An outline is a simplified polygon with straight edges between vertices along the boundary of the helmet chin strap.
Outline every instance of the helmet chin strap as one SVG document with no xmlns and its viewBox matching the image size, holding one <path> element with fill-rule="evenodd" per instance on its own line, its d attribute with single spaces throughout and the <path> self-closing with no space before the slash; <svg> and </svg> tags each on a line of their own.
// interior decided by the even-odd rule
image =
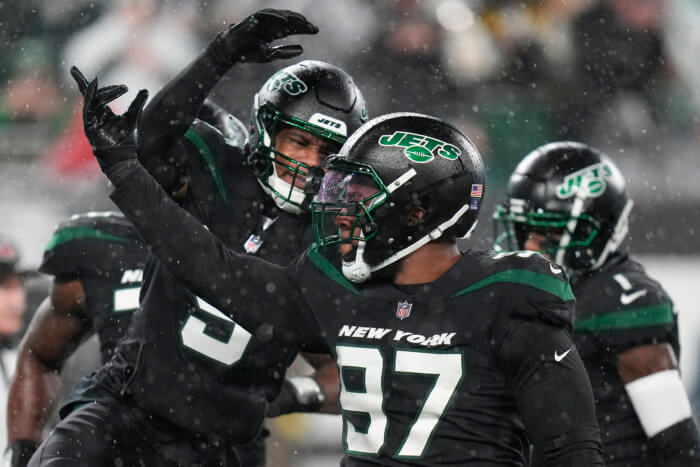
<svg viewBox="0 0 700 467">
<path fill-rule="evenodd" d="M 364 261 L 363 256 L 366 243 L 366 240 L 359 241 L 354 260 L 349 262 L 343 261 L 342 266 L 342 271 L 345 277 L 352 282 L 357 283 L 363 282 L 370 278 L 371 274 L 404 258 L 426 244 L 441 237 L 445 231 L 455 224 L 469 209 L 469 204 L 465 204 L 449 219 L 415 242 L 403 249 L 395 253 L 378 265 L 372 267 Z M 472 232 L 474 226 L 469 230 L 468 235 Z M 360 236 L 365 236 L 362 232 Z"/>
<path fill-rule="evenodd" d="M 632 200 L 629 198 L 619 216 L 612 234 L 599 256 L 592 266 L 591 270 L 601 267 L 605 262 L 610 254 L 616 251 L 624 240 L 629 230 L 629 216 L 634 204 Z"/>
<path fill-rule="evenodd" d="M 462 237 L 457 237 L 460 239 L 465 240 L 471 238 L 471 237 L 477 226 L 479 221 L 477 220 L 475 220 L 471 227 Z"/>
<path fill-rule="evenodd" d="M 568 274 L 573 272 L 566 266 L 565 261 L 566 248 L 571 243 L 572 237 L 571 233 L 575 231 L 578 224 L 578 219 L 582 212 L 583 212 L 585 200 L 587 197 L 587 192 L 584 190 L 578 189 L 570 210 L 569 215 L 570 219 L 567 221 L 566 228 L 563 233 L 559 243 L 559 246 L 555 254 L 554 262 L 563 267 Z M 584 183 L 585 178 L 581 183 Z"/>
<path fill-rule="evenodd" d="M 373 270 L 364 260 L 363 256 L 366 243 L 366 240 L 359 240 L 354 260 L 350 261 L 342 261 L 342 271 L 344 276 L 353 283 L 362 283 L 369 279 Z"/>
</svg>

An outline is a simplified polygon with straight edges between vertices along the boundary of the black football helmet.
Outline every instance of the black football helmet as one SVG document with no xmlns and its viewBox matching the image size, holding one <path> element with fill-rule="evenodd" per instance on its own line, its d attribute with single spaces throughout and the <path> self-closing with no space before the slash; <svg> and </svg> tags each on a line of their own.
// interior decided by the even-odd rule
<svg viewBox="0 0 700 467">
<path fill-rule="evenodd" d="M 364 98 L 350 76 L 338 67 L 321 61 L 306 60 L 278 71 L 267 81 L 255 96 L 251 116 L 250 154 L 249 163 L 256 168 L 256 174 L 262 186 L 280 208 L 292 213 L 298 214 L 307 208 L 313 196 L 313 188 L 303 189 L 296 187 L 294 182 L 288 183 L 277 175 L 276 165 L 280 164 L 288 168 L 295 176 L 302 177 L 311 185 L 312 181 L 306 174 L 321 174 L 312 170 L 307 165 L 275 150 L 275 137 L 278 130 L 285 127 L 295 127 L 332 142 L 337 152 L 348 136 L 367 120 L 367 115 Z"/>
<path fill-rule="evenodd" d="M 506 202 L 496 208 L 495 216 L 495 247 L 497 251 L 523 250 L 529 234 L 533 232 L 546 236 L 547 241 L 544 253 L 566 269 L 568 273 L 574 274 L 600 267 L 612 252 L 617 250 L 627 234 L 629 216 L 633 203 L 627 194 L 623 175 L 607 155 L 585 144 L 576 142 L 555 142 L 539 147 L 526 156 L 517 166 L 508 183 Z"/>
<path fill-rule="evenodd" d="M 316 235 L 316 242 L 320 247 L 350 243 L 355 245 L 351 256 L 343 258 L 342 270 L 345 277 L 354 282 L 364 282 L 374 272 L 393 264 L 429 242 L 439 239 L 450 241 L 468 234 L 475 224 L 484 194 L 484 167 L 479 152 L 466 135 L 445 121 L 418 113 L 392 113 L 369 121 L 350 137 L 337 156 L 329 156 L 317 200 L 312 205 L 312 221 Z M 348 220 L 349 229 L 339 229 L 339 219 Z M 415 208 L 422 208 L 422 217 L 414 217 Z"/>
</svg>

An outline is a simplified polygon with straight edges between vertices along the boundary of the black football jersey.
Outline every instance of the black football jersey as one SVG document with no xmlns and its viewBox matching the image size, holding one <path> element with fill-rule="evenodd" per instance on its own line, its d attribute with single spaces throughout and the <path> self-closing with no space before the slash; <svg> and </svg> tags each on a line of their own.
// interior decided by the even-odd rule
<svg viewBox="0 0 700 467">
<path fill-rule="evenodd" d="M 529 465 L 529 438 L 542 449 L 549 463 L 560 467 L 601 465 L 600 443 L 590 382 L 568 331 L 574 313 L 574 295 L 563 271 L 534 251 L 492 256 L 482 252 L 467 251 L 434 283 L 398 287 L 378 279 L 357 286 L 343 278 L 336 250 L 328 247 L 323 255 L 313 246 L 286 268 L 227 248 L 209 230 L 168 198 L 141 165 L 125 160 L 108 173 L 116 188 L 110 197 L 135 224 L 156 255 L 191 290 L 217 306 L 251 332 L 281 342 L 296 342 L 302 349 L 332 352 L 341 370 L 341 406 L 344 422 L 345 465 Z"/>
<path fill-rule="evenodd" d="M 105 381 L 104 373 L 122 372 L 118 391 L 148 413 L 186 431 L 216 435 L 235 443 L 244 443 L 255 438 L 261 430 L 266 402 L 274 399 L 279 392 L 286 370 L 297 354 L 297 348 L 282 341 L 272 341 L 270 335 L 264 332 L 252 334 L 215 308 L 188 291 L 160 261 L 152 260 L 146 267 L 140 310 L 135 314 L 129 331 L 118 347 L 118 358 L 92 380 Z M 200 221 L 229 248 L 280 264 L 287 264 L 312 242 L 308 219 L 278 210 L 263 191 L 246 160 L 246 155 L 242 148 L 229 145 L 217 130 L 202 121 L 196 121 L 173 149 L 188 160 L 190 178 L 187 194 L 180 204 L 188 212 Z"/>
<path fill-rule="evenodd" d="M 676 316 L 671 300 L 659 283 L 649 277 L 642 266 L 625 255 L 616 255 L 601 268 L 578 279 L 572 286 L 577 302 L 574 335 L 575 343 L 587 369 L 595 396 L 597 417 L 604 449 L 604 458 L 607 465 L 659 465 L 663 460 L 653 458 L 647 445 L 647 439 L 617 371 L 617 358 L 620 353 L 635 346 L 656 343 L 670 343 L 678 358 L 680 353 Z"/>
<path fill-rule="evenodd" d="M 119 212 L 89 212 L 75 215 L 58 226 L 45 249 L 39 271 L 55 276 L 61 280 L 81 280 L 86 297 L 87 318 L 92 329 L 99 337 L 102 362 L 109 360 L 117 343 L 125 333 L 133 313 L 139 307 L 139 295 L 145 262 L 148 256 L 148 251 L 133 225 Z"/>
<path fill-rule="evenodd" d="M 401 287 L 382 282 L 356 286 L 346 280 L 329 259 L 312 249 L 307 256 L 293 265 L 289 275 L 296 289 L 304 291 L 302 304 L 309 321 L 316 322 L 339 366 L 341 375 L 341 408 L 344 419 L 343 442 L 347 455 L 344 465 L 515 465 L 528 465 L 528 441 L 513 389 L 525 375 L 512 371 L 505 361 L 509 336 L 519 320 L 543 320 L 564 327 L 573 318 L 574 297 L 561 271 L 539 255 L 490 256 L 484 252 L 468 252 L 446 273 L 431 284 Z M 550 354 L 541 358 L 552 360 L 557 350 L 563 354 L 570 347 L 552 348 Z M 572 359 L 561 364 L 574 364 Z"/>
</svg>

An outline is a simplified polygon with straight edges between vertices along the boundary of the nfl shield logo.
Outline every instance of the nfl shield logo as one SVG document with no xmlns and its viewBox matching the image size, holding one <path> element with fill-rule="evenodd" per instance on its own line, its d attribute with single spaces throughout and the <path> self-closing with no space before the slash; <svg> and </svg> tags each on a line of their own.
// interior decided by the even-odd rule
<svg viewBox="0 0 700 467">
<path fill-rule="evenodd" d="M 410 314 L 412 307 L 412 303 L 405 301 L 401 302 L 398 302 L 396 312 L 396 317 L 402 320 L 410 316 Z"/>
<path fill-rule="evenodd" d="M 257 252 L 261 246 L 263 242 L 259 236 L 252 234 L 246 241 L 243 246 L 245 251 L 250 254 L 253 254 Z"/>
</svg>

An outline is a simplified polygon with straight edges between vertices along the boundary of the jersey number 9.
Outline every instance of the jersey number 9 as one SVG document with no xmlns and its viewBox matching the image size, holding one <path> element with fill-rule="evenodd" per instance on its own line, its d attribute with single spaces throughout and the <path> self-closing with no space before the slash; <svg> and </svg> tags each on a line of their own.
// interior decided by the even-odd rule
<svg viewBox="0 0 700 467">
<path fill-rule="evenodd" d="M 232 366 L 240 360 L 252 335 L 220 311 L 199 297 L 196 297 L 198 308 L 203 312 L 198 316 L 191 313 L 180 332 L 183 344 L 194 351 L 226 366 Z M 229 333 L 227 339 L 222 339 L 207 333 L 207 326 L 224 327 Z"/>
<path fill-rule="evenodd" d="M 384 409 L 384 396 L 383 377 L 385 361 L 379 349 L 375 347 L 340 346 L 336 346 L 337 360 L 341 376 L 341 387 L 340 404 L 343 412 L 365 413 L 369 415 L 369 424 L 366 430 L 359 430 L 346 419 L 344 429 L 346 450 L 350 453 L 377 455 L 384 445 L 388 422 Z M 396 350 L 393 368 L 393 373 L 433 376 L 435 380 L 405 437 L 394 458 L 422 458 L 427 445 L 463 376 L 463 353 Z M 364 391 L 349 391 L 342 376 L 345 368 L 361 369 L 364 376 Z M 422 395 L 416 395 L 417 400 Z"/>
</svg>

